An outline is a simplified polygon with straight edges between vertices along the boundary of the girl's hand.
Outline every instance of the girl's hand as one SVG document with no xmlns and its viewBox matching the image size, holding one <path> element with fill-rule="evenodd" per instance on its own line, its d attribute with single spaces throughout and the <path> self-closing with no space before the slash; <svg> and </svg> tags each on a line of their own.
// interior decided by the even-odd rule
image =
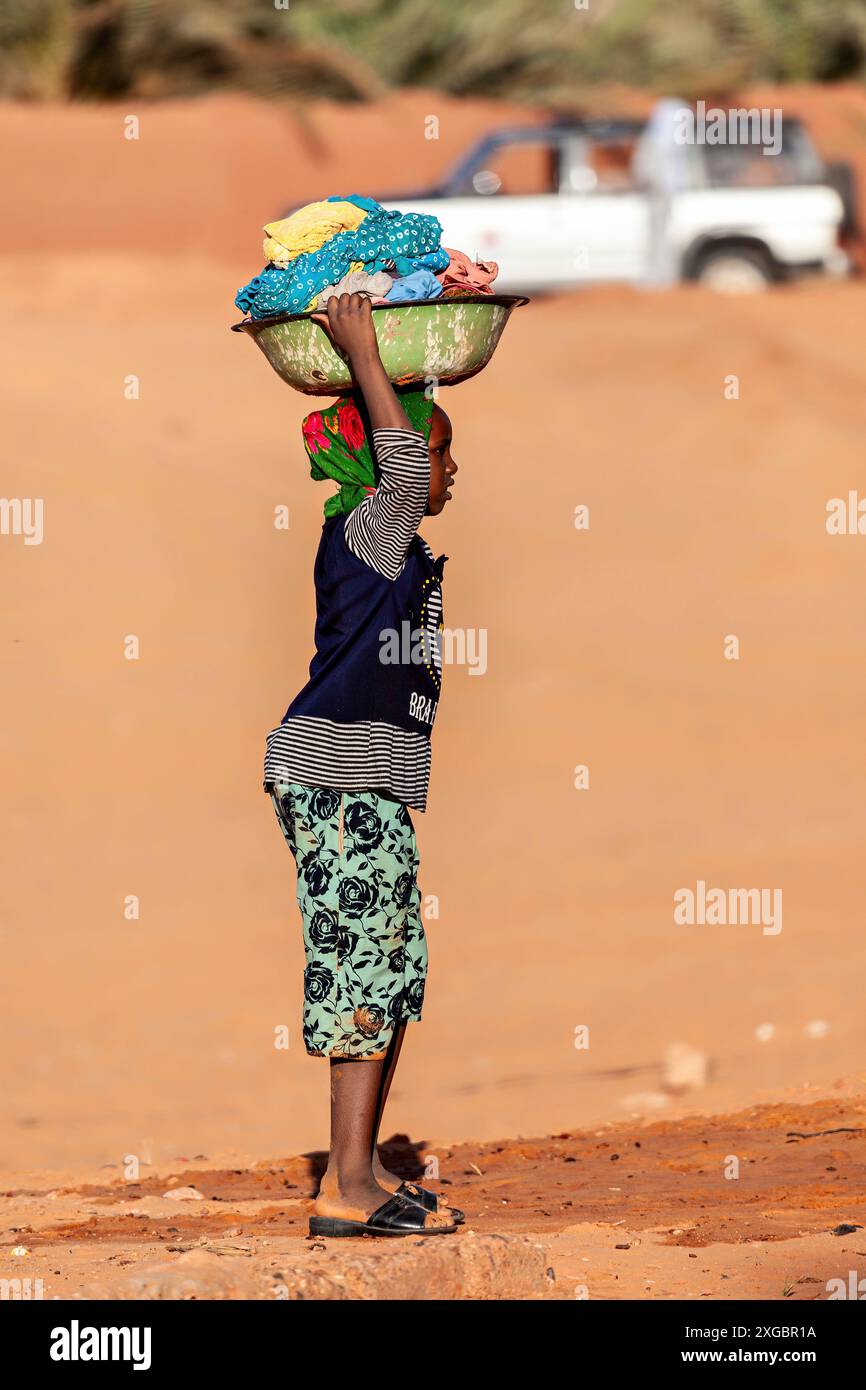
<svg viewBox="0 0 866 1390">
<path fill-rule="evenodd" d="M 354 383 L 363 395 L 372 428 L 411 429 L 411 426 L 382 364 L 372 320 L 371 303 L 366 295 L 344 293 L 327 300 L 326 311 L 312 316 L 328 334 L 332 341 L 348 358 Z"/>
<path fill-rule="evenodd" d="M 365 295 L 344 293 L 338 296 L 334 295 L 327 301 L 326 312 L 312 316 L 328 333 L 333 343 L 353 362 L 379 358 L 378 346 L 373 325 L 370 299 Z"/>
</svg>

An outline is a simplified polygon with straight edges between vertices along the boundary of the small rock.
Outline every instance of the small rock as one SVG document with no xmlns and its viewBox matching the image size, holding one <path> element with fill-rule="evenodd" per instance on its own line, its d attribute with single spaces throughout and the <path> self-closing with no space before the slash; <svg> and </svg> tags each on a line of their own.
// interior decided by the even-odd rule
<svg viewBox="0 0 866 1390">
<path fill-rule="evenodd" d="M 175 1201 L 199 1201 L 204 1200 L 203 1195 L 198 1190 L 191 1186 L 186 1186 L 168 1190 L 162 1194 L 164 1199 Z"/>
<path fill-rule="evenodd" d="M 809 1022 L 804 1029 L 805 1035 L 811 1038 L 818 1039 L 828 1036 L 830 1030 L 830 1024 L 825 1020 L 817 1019 Z"/>
<path fill-rule="evenodd" d="M 706 1053 L 685 1043 L 671 1043 L 665 1051 L 662 1074 L 663 1084 L 669 1091 L 678 1092 L 701 1087 L 707 1084 L 710 1067 L 710 1059 Z"/>
</svg>

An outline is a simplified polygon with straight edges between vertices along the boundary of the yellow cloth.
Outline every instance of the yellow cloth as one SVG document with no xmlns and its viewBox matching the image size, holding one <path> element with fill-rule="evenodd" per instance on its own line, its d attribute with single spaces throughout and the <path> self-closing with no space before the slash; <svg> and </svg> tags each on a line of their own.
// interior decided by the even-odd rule
<svg viewBox="0 0 866 1390">
<path fill-rule="evenodd" d="M 345 230 L 355 230 L 368 214 L 353 203 L 321 201 L 304 206 L 287 218 L 264 226 L 266 237 L 263 246 L 265 259 L 282 269 L 300 255 L 316 251 L 335 235 Z"/>
</svg>

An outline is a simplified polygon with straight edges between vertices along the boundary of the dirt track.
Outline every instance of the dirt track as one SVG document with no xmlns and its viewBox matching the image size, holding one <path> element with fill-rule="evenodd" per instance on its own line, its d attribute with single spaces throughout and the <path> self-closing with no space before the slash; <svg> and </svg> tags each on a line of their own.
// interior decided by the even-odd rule
<svg viewBox="0 0 866 1390">
<path fill-rule="evenodd" d="M 473 1286 L 474 1297 L 500 1297 L 517 1259 L 520 1280 L 512 1296 L 568 1298 L 744 1298 L 806 1300 L 827 1297 L 827 1279 L 844 1278 L 866 1258 L 866 1101 L 850 1097 L 803 1106 L 777 1105 L 739 1114 L 646 1125 L 635 1122 L 532 1140 L 436 1148 L 395 1136 L 387 1147 L 387 1161 L 406 1177 L 417 1178 L 437 1160 L 440 1190 L 467 1212 L 467 1225 L 450 1242 L 506 1237 L 502 1255 Z M 108 1172 L 96 1183 L 8 1191 L 3 1270 L 42 1280 L 46 1298 L 139 1296 L 149 1286 L 163 1297 L 297 1296 L 311 1278 L 325 1282 L 329 1298 L 355 1262 L 366 1276 L 377 1269 L 380 1295 L 406 1297 L 417 1267 L 425 1296 L 458 1298 L 467 1292 L 457 1270 L 449 1287 L 446 1255 L 445 1287 L 422 1282 L 430 1247 L 438 1257 L 443 1241 L 417 1238 L 397 1243 L 305 1239 L 309 1206 L 325 1156 L 321 1152 L 247 1166 L 222 1167 L 178 1160 L 167 1170 L 120 1183 Z M 398 1245 L 400 1287 L 388 1286 L 388 1266 Z M 525 1248 L 519 1236 L 545 1252 L 525 1267 Z M 179 1202 L 165 1195 L 189 1187 L 201 1196 Z M 28 1254 L 10 1258 L 12 1245 L 27 1248 Z"/>
</svg>

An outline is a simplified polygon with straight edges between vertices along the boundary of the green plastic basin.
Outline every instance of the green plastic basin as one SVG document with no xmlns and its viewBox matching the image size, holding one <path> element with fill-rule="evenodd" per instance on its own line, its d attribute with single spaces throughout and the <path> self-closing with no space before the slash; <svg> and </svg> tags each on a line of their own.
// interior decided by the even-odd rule
<svg viewBox="0 0 866 1390">
<path fill-rule="evenodd" d="M 387 375 L 396 384 L 426 383 L 431 377 L 439 384 L 453 384 L 479 373 L 490 361 L 512 309 L 528 302 L 523 296 L 488 295 L 373 305 L 372 314 L 380 353 Z M 334 346 L 323 327 L 307 312 L 235 323 L 231 330 L 246 333 L 254 340 L 283 381 L 308 395 L 334 395 L 353 387 L 348 362 Z"/>
</svg>

